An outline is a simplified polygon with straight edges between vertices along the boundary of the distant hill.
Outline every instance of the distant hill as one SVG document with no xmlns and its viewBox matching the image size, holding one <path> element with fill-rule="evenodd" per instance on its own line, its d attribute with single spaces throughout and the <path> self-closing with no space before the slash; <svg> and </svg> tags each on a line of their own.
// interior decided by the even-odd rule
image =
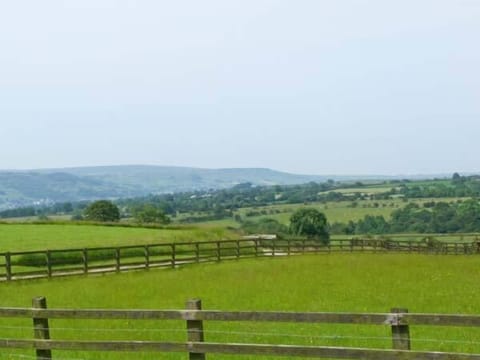
<svg viewBox="0 0 480 360">
<path fill-rule="evenodd" d="M 115 198 L 141 196 L 149 194 L 154 194 L 198 190 L 228 188 L 241 183 L 249 182 L 256 185 L 279 185 L 298 184 L 313 181 L 324 181 L 328 178 L 324 176 L 296 175 L 262 168 L 224 169 L 208 169 L 181 167 L 130 165 L 128 166 L 111 166 L 32 170 L 24 171 L 0 171 L 0 210 L 16 207 L 47 204 L 70 201 L 91 200 L 102 198 Z"/>
<path fill-rule="evenodd" d="M 323 182 L 329 179 L 347 182 L 362 180 L 366 182 L 374 180 L 445 178 L 451 176 L 446 174 L 428 175 L 399 175 L 395 176 L 373 175 L 340 176 L 332 175 L 299 175 L 261 168 L 204 169 L 200 168 L 140 165 L 126 165 L 124 166 L 107 166 L 48 169 L 14 171 L 0 170 L 0 210 L 31 205 L 49 205 L 56 202 L 60 202 L 145 196 L 149 194 L 155 194 L 202 190 L 228 188 L 239 184 L 248 182 L 257 185 L 289 185 L 306 183 L 311 181 Z"/>
</svg>

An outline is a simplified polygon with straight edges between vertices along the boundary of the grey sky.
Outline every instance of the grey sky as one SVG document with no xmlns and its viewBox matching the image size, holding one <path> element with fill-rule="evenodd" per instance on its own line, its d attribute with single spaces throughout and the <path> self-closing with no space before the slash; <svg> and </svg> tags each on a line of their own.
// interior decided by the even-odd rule
<svg viewBox="0 0 480 360">
<path fill-rule="evenodd" d="M 370 0 L 300 0 L 182 1 L 136 0 L 0 1 L 0 169 L 120 164 L 148 164 L 208 167 L 267 167 L 298 173 L 331 174 L 406 174 L 480 170 L 477 158 L 480 129 L 480 0 Z"/>
</svg>

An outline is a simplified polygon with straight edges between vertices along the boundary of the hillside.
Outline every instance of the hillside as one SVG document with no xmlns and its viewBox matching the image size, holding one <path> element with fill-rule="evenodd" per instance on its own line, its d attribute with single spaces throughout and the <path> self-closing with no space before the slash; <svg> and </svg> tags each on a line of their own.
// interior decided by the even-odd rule
<svg viewBox="0 0 480 360">
<path fill-rule="evenodd" d="M 23 171 L 0 171 L 0 210 L 14 207 L 47 204 L 55 202 L 90 200 L 101 198 L 115 198 L 141 196 L 145 195 L 195 190 L 228 188 L 240 183 L 249 182 L 256 185 L 284 185 L 305 183 L 311 181 L 324 181 L 326 177 L 319 176 L 297 175 L 261 168 L 229 169 L 206 169 L 182 167 L 148 166 L 131 165 L 129 166 L 112 166 L 33 170 Z"/>
</svg>

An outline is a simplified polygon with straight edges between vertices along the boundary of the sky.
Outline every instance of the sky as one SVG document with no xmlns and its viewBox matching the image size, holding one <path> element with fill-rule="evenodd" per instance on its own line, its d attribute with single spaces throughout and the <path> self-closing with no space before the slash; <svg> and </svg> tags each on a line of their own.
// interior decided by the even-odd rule
<svg viewBox="0 0 480 360">
<path fill-rule="evenodd" d="M 303 174 L 418 174 L 464 172 L 480 172 L 479 151 L 480 119 L 480 0 L 189 0 L 63 0 L 0 1 L 0 169 L 22 169 L 131 164 L 188 166 L 208 168 L 263 167 Z"/>
</svg>

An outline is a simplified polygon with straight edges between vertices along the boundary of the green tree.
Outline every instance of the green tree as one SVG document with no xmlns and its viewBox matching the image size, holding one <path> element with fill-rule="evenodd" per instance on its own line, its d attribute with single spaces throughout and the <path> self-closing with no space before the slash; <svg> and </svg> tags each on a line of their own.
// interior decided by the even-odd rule
<svg viewBox="0 0 480 360">
<path fill-rule="evenodd" d="M 170 223 L 170 218 L 161 210 L 150 204 L 145 204 L 142 206 L 138 207 L 133 210 L 133 216 L 135 220 L 140 223 L 155 223 L 166 224 Z"/>
<path fill-rule="evenodd" d="M 318 240 L 325 244 L 329 243 L 329 236 L 327 220 L 323 213 L 313 208 L 301 208 L 292 215 L 290 219 L 290 232 L 295 235 L 300 236 L 306 236 L 310 238 Z"/>
<path fill-rule="evenodd" d="M 84 214 L 86 219 L 91 221 L 110 222 L 114 222 L 120 220 L 120 212 L 118 207 L 110 201 L 106 200 L 100 200 L 92 203 L 84 210 Z"/>
</svg>

